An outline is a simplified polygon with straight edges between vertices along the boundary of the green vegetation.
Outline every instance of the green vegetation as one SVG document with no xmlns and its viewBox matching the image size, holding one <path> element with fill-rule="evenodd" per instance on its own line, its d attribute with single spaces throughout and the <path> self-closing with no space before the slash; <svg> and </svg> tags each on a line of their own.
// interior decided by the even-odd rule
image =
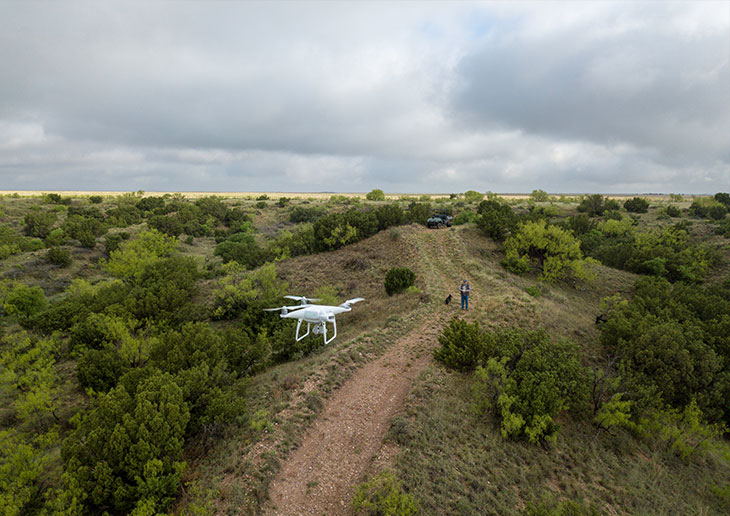
<svg viewBox="0 0 730 516">
<path fill-rule="evenodd" d="M 465 202 L 470 203 L 477 203 L 482 201 L 484 197 L 484 194 L 473 190 L 469 190 L 464 193 L 464 198 Z"/>
<path fill-rule="evenodd" d="M 478 323 L 469 324 L 454 318 L 439 338 L 441 346 L 434 354 L 435 358 L 447 365 L 462 370 L 474 370 L 473 396 L 479 413 L 492 413 L 500 423 L 501 433 L 506 438 L 526 438 L 532 443 L 553 436 L 558 428 L 554 420 L 558 413 L 571 407 L 584 405 L 587 394 L 587 382 L 574 345 L 567 341 L 551 342 L 546 333 L 520 330 L 507 330 L 499 332 L 482 332 Z"/>
<path fill-rule="evenodd" d="M 648 212 L 649 203 L 646 199 L 639 197 L 635 197 L 627 200 L 623 203 L 624 208 L 629 212 L 638 213 L 644 213 Z"/>
<path fill-rule="evenodd" d="M 701 218 L 708 218 L 716 220 L 719 220 L 725 217 L 728 211 L 728 205 L 717 200 L 717 195 L 715 198 L 711 199 L 704 198 L 693 201 L 689 209 L 689 213 L 694 216 Z M 716 194 L 720 196 L 719 199 L 725 200 L 725 197 L 720 194 Z"/>
<path fill-rule="evenodd" d="M 62 267 L 66 267 L 70 265 L 72 261 L 72 258 L 69 250 L 58 247 L 52 247 L 48 249 L 46 257 L 49 262 Z"/>
<path fill-rule="evenodd" d="M 372 201 L 384 201 L 385 199 L 385 195 L 382 189 L 374 189 L 367 193 L 366 195 L 366 199 Z"/>
<path fill-rule="evenodd" d="M 137 514 L 260 511 L 270 479 L 330 395 L 356 369 L 414 328 L 441 326 L 454 306 L 442 304 L 446 289 L 468 276 L 476 292 L 466 319 L 445 324 L 434 356 L 439 363 L 427 365 L 388 435 L 400 448 L 389 473 L 374 471 L 358 489 L 353 506 L 362 514 L 466 514 L 727 513 L 730 508 L 730 455 L 726 438 L 730 420 L 730 284 L 727 278 L 730 193 L 708 198 L 635 198 L 619 203 L 600 194 L 556 200 L 537 189 L 526 199 L 505 199 L 472 191 L 446 198 L 415 196 L 386 201 L 375 189 L 367 202 L 355 197 L 254 199 L 131 194 L 77 198 L 51 194 L 33 198 L 0 198 L 0 307 L 0 505 L 4 514 Z M 323 347 L 321 335 L 294 342 L 294 324 L 262 309 L 280 305 L 287 293 L 317 296 L 330 303 L 360 295 L 368 300 L 345 320 L 335 345 Z M 455 214 L 453 229 L 434 233 L 420 227 L 434 211 Z M 389 296 L 412 287 L 418 275 L 418 295 Z M 270 451 L 258 458 L 245 455 L 263 444 Z M 596 273 L 596 282 L 575 282 Z"/>
<path fill-rule="evenodd" d="M 486 235 L 495 240 L 504 240 L 511 232 L 515 230 L 519 219 L 510 206 L 501 202 L 494 200 L 486 200 L 479 204 L 478 211 L 477 224 Z"/>
<path fill-rule="evenodd" d="M 391 472 L 386 471 L 358 486 L 353 501 L 353 507 L 357 514 L 371 516 L 410 516 L 418 514 L 418 505 L 412 496 L 403 492 L 400 484 Z"/>
<path fill-rule="evenodd" d="M 526 222 L 520 225 L 516 233 L 507 240 L 504 245 L 506 254 L 503 264 L 509 271 L 519 274 L 529 271 L 532 264 L 536 264 L 541 273 L 540 278 L 545 281 L 553 281 L 571 276 L 578 279 L 588 280 L 594 277 L 586 267 L 587 262 L 584 258 L 580 248 L 580 242 L 567 231 L 557 226 L 547 224 L 542 220 L 535 222 Z"/>
<path fill-rule="evenodd" d="M 415 283 L 415 273 L 407 267 L 393 267 L 386 274 L 384 282 L 386 292 L 390 296 L 402 292 Z"/>
</svg>

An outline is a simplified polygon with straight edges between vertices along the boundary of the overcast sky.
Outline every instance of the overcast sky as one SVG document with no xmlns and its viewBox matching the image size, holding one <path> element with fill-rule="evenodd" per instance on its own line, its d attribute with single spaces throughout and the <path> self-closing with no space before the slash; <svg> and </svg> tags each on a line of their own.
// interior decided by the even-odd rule
<svg viewBox="0 0 730 516">
<path fill-rule="evenodd" d="M 5 0 L 0 5 L 0 189 L 163 191 L 367 191 L 376 187 L 388 192 L 528 192 L 538 188 L 551 192 L 649 193 L 711 193 L 730 190 L 730 1 L 692 2 L 468 2 L 261 3 L 241 2 L 41 2 Z"/>
</svg>

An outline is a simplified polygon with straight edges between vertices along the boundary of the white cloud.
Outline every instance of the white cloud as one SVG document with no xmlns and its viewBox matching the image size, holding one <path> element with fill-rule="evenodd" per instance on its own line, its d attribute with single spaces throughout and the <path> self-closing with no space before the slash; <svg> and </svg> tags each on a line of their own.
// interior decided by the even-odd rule
<svg viewBox="0 0 730 516">
<path fill-rule="evenodd" d="M 368 190 L 374 187 L 395 191 L 533 190 L 580 191 L 661 190 L 711 192 L 728 188 L 730 161 L 730 11 L 728 2 L 656 3 L 356 3 L 119 3 L 71 2 L 38 6 L 19 3 L 0 4 L 0 179 L 6 187 L 192 190 Z"/>
</svg>

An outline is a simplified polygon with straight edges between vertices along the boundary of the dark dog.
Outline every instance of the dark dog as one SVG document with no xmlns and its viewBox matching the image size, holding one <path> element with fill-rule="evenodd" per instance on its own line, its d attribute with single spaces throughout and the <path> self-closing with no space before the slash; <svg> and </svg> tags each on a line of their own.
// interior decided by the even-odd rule
<svg viewBox="0 0 730 516">
<path fill-rule="evenodd" d="M 605 314 L 601 314 L 596 317 L 595 324 L 598 325 L 605 324 L 608 320 L 608 316 Z"/>
<path fill-rule="evenodd" d="M 450 293 L 445 300 L 444 302 L 447 306 L 451 301 L 452 299 L 452 295 Z"/>
</svg>

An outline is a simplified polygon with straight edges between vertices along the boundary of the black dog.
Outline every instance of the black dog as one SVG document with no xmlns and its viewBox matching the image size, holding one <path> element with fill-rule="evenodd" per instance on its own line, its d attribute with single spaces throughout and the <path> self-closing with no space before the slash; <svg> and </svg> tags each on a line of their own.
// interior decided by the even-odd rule
<svg viewBox="0 0 730 516">
<path fill-rule="evenodd" d="M 605 324 L 608 320 L 608 316 L 605 314 L 601 314 L 596 317 L 595 324 L 598 325 Z"/>
<path fill-rule="evenodd" d="M 452 299 L 452 295 L 450 293 L 445 300 L 444 302 L 447 306 L 451 301 Z"/>
</svg>

